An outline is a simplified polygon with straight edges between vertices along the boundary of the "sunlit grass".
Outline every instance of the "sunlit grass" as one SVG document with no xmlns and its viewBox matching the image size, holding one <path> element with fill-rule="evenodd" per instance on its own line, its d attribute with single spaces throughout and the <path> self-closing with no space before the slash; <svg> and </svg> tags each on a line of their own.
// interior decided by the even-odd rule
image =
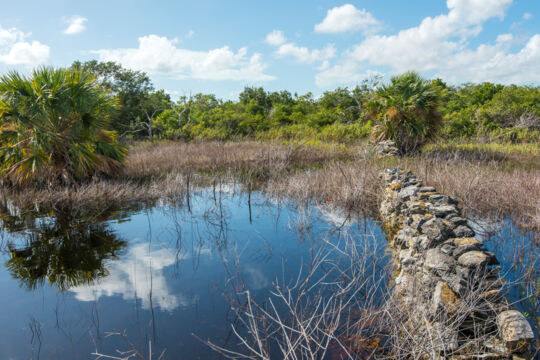
<svg viewBox="0 0 540 360">
<path fill-rule="evenodd" d="M 494 142 L 486 143 L 476 143 L 468 142 L 464 143 L 456 142 L 445 142 L 441 143 L 436 143 L 430 144 L 425 147 L 425 151 L 436 150 L 465 150 L 472 151 L 493 152 L 497 152 L 507 154 L 514 154 L 518 153 L 525 154 L 530 154 L 540 156 L 540 143 L 498 143 Z"/>
</svg>

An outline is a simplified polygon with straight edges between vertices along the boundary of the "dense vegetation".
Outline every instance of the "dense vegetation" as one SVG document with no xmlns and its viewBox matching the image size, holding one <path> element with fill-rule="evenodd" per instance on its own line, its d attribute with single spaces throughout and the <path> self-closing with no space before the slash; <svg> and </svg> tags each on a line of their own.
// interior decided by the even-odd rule
<svg viewBox="0 0 540 360">
<path fill-rule="evenodd" d="M 35 183 L 50 184 L 77 182 L 95 175 L 117 173 L 126 151 L 118 142 L 131 139 L 168 140 L 231 140 L 243 138 L 300 142 L 304 144 L 323 142 L 353 143 L 361 139 L 392 139 L 403 154 L 419 151 L 425 144 L 437 137 L 447 139 L 481 138 L 488 141 L 523 143 L 540 141 L 540 87 L 491 84 L 465 84 L 457 87 L 449 86 L 439 79 L 428 80 L 413 72 L 392 77 L 388 83 L 382 83 L 379 78 L 368 79 L 352 89 L 338 88 L 317 97 L 310 93 L 302 95 L 286 91 L 270 92 L 258 87 L 246 87 L 240 94 L 238 100 L 222 100 L 211 94 L 198 94 L 181 97 L 175 101 L 163 90 L 156 90 L 146 73 L 126 69 L 112 62 L 105 63 L 94 61 L 76 62 L 68 69 L 39 68 L 28 77 L 12 72 L 0 78 L 0 155 L 2 178 L 9 184 Z"/>
<path fill-rule="evenodd" d="M 154 138 L 186 141 L 199 139 L 226 140 L 242 138 L 313 141 L 352 142 L 371 136 L 374 125 L 382 125 L 376 130 L 398 142 L 413 135 L 415 140 L 412 145 L 401 144 L 402 151 L 422 145 L 434 135 L 447 139 L 475 138 L 508 142 L 530 142 L 540 140 L 540 87 L 493 84 L 489 83 L 449 86 L 439 79 L 431 81 L 423 79 L 416 73 L 409 73 L 392 78 L 389 84 L 382 84 L 379 78 L 368 79 L 354 88 L 338 88 L 317 98 L 311 93 L 301 95 L 287 91 L 271 92 L 255 87 L 247 87 L 241 92 L 237 101 L 219 99 L 214 95 L 201 93 L 190 96 L 183 96 L 174 102 L 163 90 L 155 91 L 149 77 L 144 73 L 125 69 L 114 63 L 101 63 L 94 60 L 85 63 L 75 62 L 72 68 L 93 72 L 103 86 L 119 99 L 120 110 L 112 122 L 113 129 L 125 138 Z M 397 129 L 407 134 L 397 133 Z"/>
<path fill-rule="evenodd" d="M 394 124 L 403 123 L 407 133 L 421 136 L 417 145 L 422 145 L 433 135 L 438 135 L 446 139 L 481 137 L 485 139 L 512 142 L 530 142 L 540 140 L 540 87 L 530 86 L 507 86 L 489 83 L 449 86 L 439 79 L 427 81 L 413 72 L 392 78 L 389 84 L 382 84 L 378 78 L 370 79 L 353 88 L 338 88 L 317 98 L 311 93 L 301 95 L 287 91 L 273 92 L 266 91 L 262 88 L 247 87 L 241 92 L 237 101 L 222 100 L 211 94 L 197 94 L 190 96 L 182 96 L 175 102 L 162 90 L 156 91 L 147 75 L 143 73 L 124 69 L 116 64 L 92 61 L 84 63 L 76 62 L 71 67 L 92 72 L 100 79 L 100 83 L 119 99 L 121 109 L 112 122 L 113 128 L 125 137 L 189 140 L 201 139 L 224 140 L 247 137 L 259 139 L 353 142 L 371 135 L 373 125 L 383 125 L 383 133 L 396 140 Z"/>
<path fill-rule="evenodd" d="M 98 84 L 94 76 L 89 72 L 62 69 L 42 68 L 34 71 L 30 77 L 24 77 L 14 71 L 0 78 L 0 170 L 5 182 L 18 185 L 39 182 L 49 185 L 58 183 L 69 184 L 99 173 L 110 174 L 116 172 L 124 158 L 126 150 L 118 144 L 115 132 L 109 130 L 109 121 L 116 110 L 116 99 Z"/>
</svg>

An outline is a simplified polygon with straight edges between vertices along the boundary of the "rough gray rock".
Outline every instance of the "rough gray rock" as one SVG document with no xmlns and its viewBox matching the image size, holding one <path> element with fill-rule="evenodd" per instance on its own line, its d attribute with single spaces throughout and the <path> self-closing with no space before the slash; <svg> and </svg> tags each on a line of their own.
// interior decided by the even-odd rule
<svg viewBox="0 0 540 360">
<path fill-rule="evenodd" d="M 441 250 L 437 248 L 428 249 L 425 254 L 424 259 L 425 257 L 424 266 L 430 270 L 449 271 L 455 268 L 457 262 L 453 258 L 449 256 L 444 254 Z"/>
<path fill-rule="evenodd" d="M 398 195 L 399 199 L 405 200 L 411 198 L 409 197 L 415 196 L 418 192 L 418 187 L 412 185 L 407 187 L 406 187 L 401 190 Z"/>
<path fill-rule="evenodd" d="M 450 243 L 444 243 L 440 248 L 441 251 L 446 255 L 452 256 L 455 248 L 455 245 L 454 245 Z"/>
<path fill-rule="evenodd" d="M 380 209 L 386 228 L 394 235 L 391 242 L 399 274 L 395 281 L 394 294 L 404 306 L 403 311 L 411 310 L 413 314 L 427 314 L 421 319 L 410 318 L 410 331 L 420 328 L 431 330 L 429 340 L 442 353 L 434 354 L 437 359 L 459 349 L 458 344 L 466 343 L 473 332 L 493 331 L 499 325 L 501 335 L 481 345 L 479 358 L 489 358 L 510 352 L 515 359 L 518 354 L 526 359 L 525 344 L 531 337 L 530 325 L 518 311 L 516 316 L 496 316 L 510 310 L 510 305 L 501 290 L 505 282 L 499 275 L 500 268 L 489 266 L 498 264 L 494 255 L 483 248 L 482 242 L 472 236 L 476 235 L 466 219 L 462 217 L 456 200 L 451 197 L 439 194 L 433 187 L 422 186 L 422 182 L 411 173 L 397 168 L 383 173 L 387 186 Z M 452 359 L 470 359 L 468 346 L 463 352 L 459 350 Z M 456 317 L 462 319 L 459 330 L 447 325 Z M 474 312 L 467 311 L 462 305 L 475 300 Z"/>
<path fill-rule="evenodd" d="M 418 250 L 421 248 L 425 250 L 426 249 L 430 246 L 429 245 L 430 242 L 426 235 L 419 235 L 421 236 L 416 236 L 412 238 L 411 239 L 411 243 L 414 248 Z"/>
<path fill-rule="evenodd" d="M 454 233 L 456 237 L 471 237 L 475 236 L 475 232 L 469 227 L 465 225 L 459 225 L 454 229 Z"/>
<path fill-rule="evenodd" d="M 417 231 L 421 231 L 421 226 L 427 221 L 432 219 L 432 217 L 422 215 L 418 214 L 414 214 L 406 219 L 408 219 L 408 224 L 409 226 Z"/>
<path fill-rule="evenodd" d="M 463 254 L 470 251 L 479 250 L 481 248 L 479 244 L 468 244 L 466 245 L 462 245 L 455 248 L 452 255 L 456 258 L 458 258 Z"/>
<path fill-rule="evenodd" d="M 452 329 L 443 325 L 444 324 L 438 323 L 434 323 L 430 332 L 432 335 L 432 339 L 435 350 L 441 353 L 451 353 L 457 350 L 459 346 L 458 339 L 458 334 L 457 330 Z"/>
<path fill-rule="evenodd" d="M 432 218 L 421 225 L 421 233 L 425 235 L 436 244 L 442 242 L 452 236 L 453 236 L 453 232 L 444 221 L 438 218 Z"/>
<path fill-rule="evenodd" d="M 446 217 L 453 226 L 456 227 L 460 225 L 465 225 L 467 224 L 467 220 L 459 216 L 455 216 L 454 214 L 450 214 L 446 216 Z"/>
<path fill-rule="evenodd" d="M 433 294 L 431 307 L 430 311 L 432 316 L 436 318 L 444 318 L 447 314 L 451 314 L 455 313 L 458 309 L 460 305 L 460 301 L 458 297 L 448 284 L 440 280 L 435 287 L 435 290 Z"/>
<path fill-rule="evenodd" d="M 400 154 L 400 153 L 394 142 L 391 140 L 385 140 L 378 142 L 375 146 L 375 150 L 376 150 L 378 154 L 385 156 L 396 156 Z"/>
<path fill-rule="evenodd" d="M 405 304 L 409 305 L 413 303 L 415 298 L 415 289 L 417 289 L 415 277 L 407 273 L 402 271 L 398 277 L 396 277 L 395 281 L 396 285 L 395 289 L 395 293 Z"/>
<path fill-rule="evenodd" d="M 438 194 L 434 195 L 429 196 L 429 198 L 430 202 L 439 204 L 456 205 L 458 204 L 458 201 L 455 199 L 449 196 Z"/>
<path fill-rule="evenodd" d="M 501 339 L 506 343 L 508 348 L 514 350 L 519 347 L 528 344 L 534 337 L 532 329 L 530 325 L 523 315 L 519 311 L 513 310 L 508 310 L 502 312 L 497 315 L 497 323 Z"/>
<path fill-rule="evenodd" d="M 427 208 L 423 203 L 419 202 L 416 202 L 414 203 L 408 207 L 407 211 L 407 215 L 422 215 L 428 212 Z"/>
<path fill-rule="evenodd" d="M 407 227 L 402 228 L 404 229 L 399 230 L 393 238 L 394 246 L 404 247 L 408 247 L 409 245 L 409 239 L 411 239 L 415 234 L 416 233 L 413 228 Z"/>
<path fill-rule="evenodd" d="M 468 284 L 466 280 L 460 275 L 450 272 L 439 272 L 440 275 L 442 280 L 445 281 L 456 294 L 463 295 L 468 288 Z"/>
<path fill-rule="evenodd" d="M 458 214 L 458 212 L 455 206 L 451 205 L 430 205 L 432 204 L 428 205 L 428 212 L 434 215 L 434 216 L 444 218 L 450 214 Z"/>
<path fill-rule="evenodd" d="M 490 256 L 483 251 L 473 250 L 474 251 L 469 251 L 459 256 L 458 260 L 458 264 L 464 267 L 473 268 L 477 268 L 486 266 L 490 261 Z"/>
</svg>

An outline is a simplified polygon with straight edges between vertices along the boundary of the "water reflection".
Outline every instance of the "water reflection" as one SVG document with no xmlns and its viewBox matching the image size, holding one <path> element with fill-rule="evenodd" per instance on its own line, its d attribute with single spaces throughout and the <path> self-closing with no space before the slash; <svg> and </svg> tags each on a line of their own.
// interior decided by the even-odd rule
<svg viewBox="0 0 540 360">
<path fill-rule="evenodd" d="M 244 193 L 234 185 L 191 192 L 190 207 L 165 204 L 148 208 L 141 207 L 122 211 L 107 211 L 100 214 L 89 214 L 73 209 L 38 214 L 30 212 L 22 213 L 5 208 L 1 211 L 4 241 L 0 255 L 8 270 L 0 273 L 0 322 L 11 325 L 0 327 L 0 348 L 7 358 L 36 358 L 36 325 L 44 338 L 40 353 L 41 359 L 88 359 L 95 350 L 112 355 L 126 348 L 123 339 L 105 336 L 110 331 L 126 331 L 129 338 L 141 352 L 147 354 L 150 341 L 157 357 L 162 350 L 167 349 L 165 359 L 215 359 L 220 357 L 192 334 L 225 346 L 234 341 L 231 335 L 231 322 L 237 321 L 236 313 L 243 303 L 242 292 L 249 290 L 255 299 L 262 301 L 268 298 L 277 280 L 282 284 L 295 280 L 300 270 L 312 267 L 315 253 L 329 254 L 321 249 L 343 240 L 343 232 L 351 232 L 364 239 L 362 223 L 331 206 L 316 208 L 307 204 L 300 206 L 291 201 L 269 198 L 258 192 Z M 378 235 L 368 238 L 386 243 L 376 223 L 369 222 Z"/>
<path fill-rule="evenodd" d="M 171 311 L 181 306 L 187 306 L 193 303 L 194 299 L 190 299 L 180 294 L 173 294 L 167 283 L 163 270 L 177 261 L 183 259 L 186 255 L 177 255 L 172 249 L 164 248 L 157 250 L 150 250 L 148 245 L 143 243 L 130 248 L 122 260 L 109 262 L 108 267 L 110 275 L 88 286 L 79 286 L 69 290 L 74 293 L 77 300 L 84 301 L 96 301 L 103 296 L 121 295 L 124 300 L 140 300 L 143 310 L 156 305 L 162 310 Z"/>
<path fill-rule="evenodd" d="M 509 218 L 497 220 L 483 219 L 475 221 L 475 229 L 488 249 L 494 253 L 501 264 L 501 272 L 506 282 L 507 298 L 512 302 L 514 307 L 526 314 L 536 336 L 540 331 L 540 257 L 540 234 L 519 229 Z"/>
<path fill-rule="evenodd" d="M 29 289 L 34 289 L 46 282 L 55 286 L 60 290 L 91 283 L 95 280 L 109 275 L 109 271 L 104 265 L 104 260 L 116 258 L 120 255 L 126 245 L 105 223 L 96 223 L 96 217 L 74 217 L 70 211 L 66 211 L 53 213 L 54 217 L 38 217 L 34 214 L 19 215 L 4 208 L 2 214 L 3 230 L 15 236 L 8 238 L 4 246 L 9 254 L 9 260 L 4 264 L 12 276 L 18 280 L 21 285 Z M 24 230 L 20 228 L 24 225 Z"/>
</svg>

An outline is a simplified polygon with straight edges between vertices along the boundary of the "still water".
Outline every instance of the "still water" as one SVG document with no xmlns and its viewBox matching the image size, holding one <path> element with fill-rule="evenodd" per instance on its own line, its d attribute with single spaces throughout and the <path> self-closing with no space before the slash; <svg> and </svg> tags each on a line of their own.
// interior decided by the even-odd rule
<svg viewBox="0 0 540 360">
<path fill-rule="evenodd" d="M 300 206 L 291 201 L 279 201 L 254 192 L 249 195 L 233 187 L 223 187 L 215 191 L 205 188 L 192 194 L 188 205 L 161 204 L 150 208 L 135 207 L 117 211 L 107 210 L 100 214 L 73 215 L 70 209 L 41 217 L 23 216 L 12 210 L 3 216 L 2 245 L 0 279 L 0 359 L 94 359 L 96 350 L 103 354 L 118 355 L 116 351 L 129 349 L 128 340 L 147 357 L 150 342 L 155 359 L 165 350 L 163 359 L 209 359 L 219 357 L 199 339 L 209 340 L 221 346 L 234 343 L 230 325 L 234 318 L 229 297 L 240 291 L 248 290 L 258 299 L 267 298 L 275 282 L 296 276 L 300 268 L 311 261 L 315 250 L 324 242 L 337 242 L 344 233 L 369 241 L 380 263 L 381 278 L 387 276 L 384 265 L 388 258 L 385 254 L 385 237 L 376 221 L 347 215 L 331 207 Z M 124 333 L 126 337 L 108 335 L 117 331 Z"/>
<path fill-rule="evenodd" d="M 136 205 L 120 210 L 104 210 L 98 214 L 65 209 L 44 215 L 22 214 L 13 209 L 2 209 L 2 228 L 0 242 L 0 359 L 96 359 L 95 352 L 118 356 L 118 352 L 136 347 L 147 359 L 151 343 L 154 360 L 163 354 L 163 359 L 213 359 L 220 358 L 202 340 L 233 349 L 237 341 L 231 333 L 231 324 L 237 323 L 233 309 L 235 296 L 248 290 L 253 297 L 261 301 L 269 298 L 276 285 L 295 279 L 301 268 L 309 267 L 315 254 L 329 244 L 337 244 L 345 235 L 367 244 L 378 284 L 388 284 L 389 271 L 385 237 L 378 223 L 372 219 L 344 213 L 330 203 L 322 207 L 271 198 L 257 192 L 248 194 L 233 186 L 222 186 L 218 189 L 198 189 L 184 205 L 161 204 L 150 207 Z M 502 272 L 510 284 L 507 295 L 527 316 L 538 334 L 539 243 L 537 234 L 520 232 L 508 219 L 499 223 L 478 222 L 477 229 L 487 248 L 494 252 L 501 262 Z M 126 336 L 109 335 L 118 331 Z"/>
</svg>

